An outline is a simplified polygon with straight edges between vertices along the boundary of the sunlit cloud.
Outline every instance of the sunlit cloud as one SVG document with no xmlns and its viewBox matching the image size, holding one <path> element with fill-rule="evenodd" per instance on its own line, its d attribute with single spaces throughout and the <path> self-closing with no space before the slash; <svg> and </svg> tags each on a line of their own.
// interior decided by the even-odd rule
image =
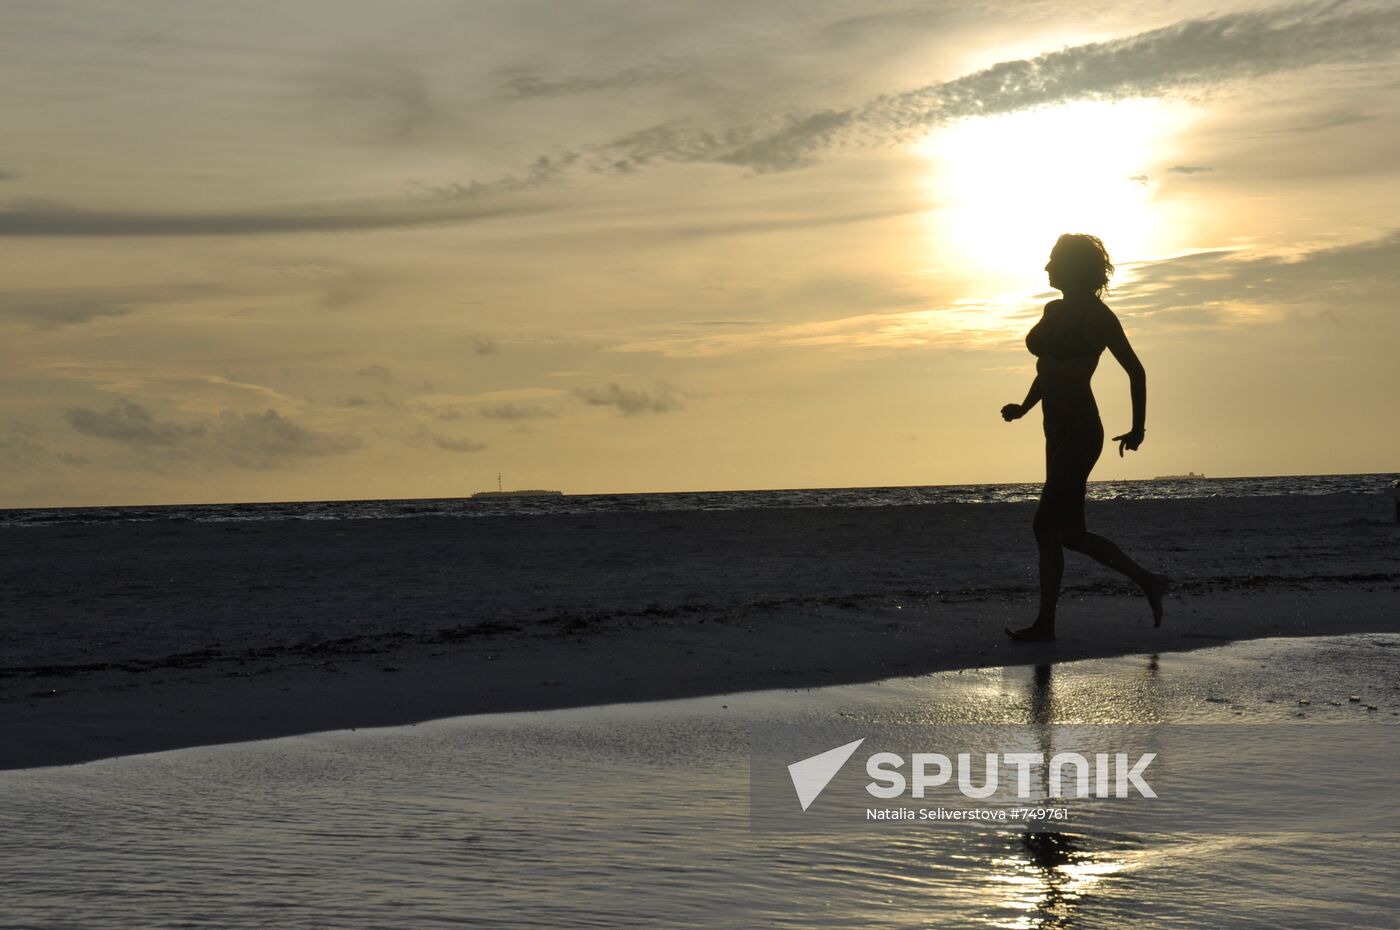
<svg viewBox="0 0 1400 930">
<path fill-rule="evenodd" d="M 1266 321 L 1306 320 L 1369 330 L 1393 328 L 1395 302 L 1400 299 L 1400 282 L 1393 270 L 1400 266 L 1400 231 L 1379 238 L 1338 247 L 1262 255 L 1248 250 L 1209 250 L 1141 264 L 1133 269 L 1133 283 L 1117 290 L 1112 300 L 1115 307 L 1149 325 L 1175 329 L 1216 328 Z"/>
<path fill-rule="evenodd" d="M 1082 99 L 1121 99 L 1164 95 L 1176 90 L 1316 67 L 1393 57 L 1400 51 L 1400 9 L 1391 4 L 1327 2 L 1283 5 L 1259 10 L 1190 20 L 1120 39 L 1071 47 L 1032 58 L 1003 62 L 960 78 L 878 98 L 861 106 L 782 116 L 713 131 L 663 124 L 625 136 L 604 147 L 591 163 L 598 169 L 629 170 L 662 162 L 707 162 L 738 165 L 761 171 L 783 171 L 803 166 L 827 150 L 840 146 L 869 146 L 911 142 L 930 129 L 964 119 L 997 115 Z"/>
</svg>

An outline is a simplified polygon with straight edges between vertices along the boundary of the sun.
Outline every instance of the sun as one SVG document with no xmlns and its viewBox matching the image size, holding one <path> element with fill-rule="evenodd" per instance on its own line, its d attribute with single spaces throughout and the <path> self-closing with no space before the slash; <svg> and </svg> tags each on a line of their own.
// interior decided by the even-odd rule
<svg viewBox="0 0 1400 930">
<path fill-rule="evenodd" d="M 1047 289 L 1042 268 L 1055 239 L 1064 232 L 1088 232 L 1103 238 L 1116 262 L 1148 256 L 1162 240 L 1162 215 L 1155 201 L 1150 169 L 1170 158 L 1185 115 L 1179 105 L 1146 99 L 1121 101 L 1082 101 L 1010 114 L 969 119 L 935 130 L 915 148 L 929 163 L 928 185 L 935 204 L 929 218 L 934 264 L 985 281 L 990 293 Z"/>
</svg>

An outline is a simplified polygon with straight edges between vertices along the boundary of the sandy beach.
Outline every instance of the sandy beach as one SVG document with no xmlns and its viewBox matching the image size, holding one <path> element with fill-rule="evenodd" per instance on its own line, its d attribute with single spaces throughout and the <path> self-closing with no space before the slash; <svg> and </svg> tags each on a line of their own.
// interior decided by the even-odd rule
<svg viewBox="0 0 1400 930">
<path fill-rule="evenodd" d="M 1000 629 L 1033 617 L 1036 579 L 1029 504 L 1010 504 L 371 520 L 29 526 L 0 529 L 5 581 L 0 590 L 0 768 L 52 765 L 187 746 L 346 728 L 403 724 L 447 716 L 870 681 L 939 670 L 1182 650 L 1259 637 L 1400 631 L 1400 533 L 1380 495 L 1090 502 L 1089 525 L 1176 580 L 1163 629 L 1153 629 L 1145 602 L 1104 569 L 1081 557 L 1068 560 L 1059 643 L 1032 646 L 1008 643 Z"/>
</svg>

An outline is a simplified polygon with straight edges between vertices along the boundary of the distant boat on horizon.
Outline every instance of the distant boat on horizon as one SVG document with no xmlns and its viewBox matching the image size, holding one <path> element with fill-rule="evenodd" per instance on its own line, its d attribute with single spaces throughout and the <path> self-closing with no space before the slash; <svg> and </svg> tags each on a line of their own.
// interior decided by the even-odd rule
<svg viewBox="0 0 1400 930">
<path fill-rule="evenodd" d="M 1160 481 L 1169 480 L 1199 480 L 1206 479 L 1207 476 L 1202 473 L 1189 472 L 1184 475 L 1175 475 L 1155 476 L 1152 480 Z"/>
<path fill-rule="evenodd" d="M 498 488 L 494 491 L 480 491 L 471 495 L 471 499 L 494 498 L 535 497 L 559 497 L 564 495 L 560 490 L 537 489 L 523 489 L 507 491 L 502 489 L 502 476 L 498 471 Z"/>
<path fill-rule="evenodd" d="M 488 498 L 533 497 L 552 497 L 563 496 L 563 492 L 558 490 L 542 489 L 522 489 L 507 491 L 501 490 L 476 492 L 471 495 L 472 499 Z"/>
</svg>

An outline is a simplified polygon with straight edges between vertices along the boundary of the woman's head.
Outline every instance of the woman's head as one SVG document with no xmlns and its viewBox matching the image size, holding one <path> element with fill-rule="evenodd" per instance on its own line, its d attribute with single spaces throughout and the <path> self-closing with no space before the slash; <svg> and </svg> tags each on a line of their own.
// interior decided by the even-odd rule
<svg viewBox="0 0 1400 930">
<path fill-rule="evenodd" d="M 1045 267 L 1049 277 L 1051 286 L 1063 291 L 1090 291 L 1100 296 L 1107 289 L 1108 279 L 1113 274 L 1114 268 L 1102 241 L 1095 236 L 1084 234 L 1065 234 L 1059 238 L 1052 250 L 1050 260 Z"/>
</svg>

